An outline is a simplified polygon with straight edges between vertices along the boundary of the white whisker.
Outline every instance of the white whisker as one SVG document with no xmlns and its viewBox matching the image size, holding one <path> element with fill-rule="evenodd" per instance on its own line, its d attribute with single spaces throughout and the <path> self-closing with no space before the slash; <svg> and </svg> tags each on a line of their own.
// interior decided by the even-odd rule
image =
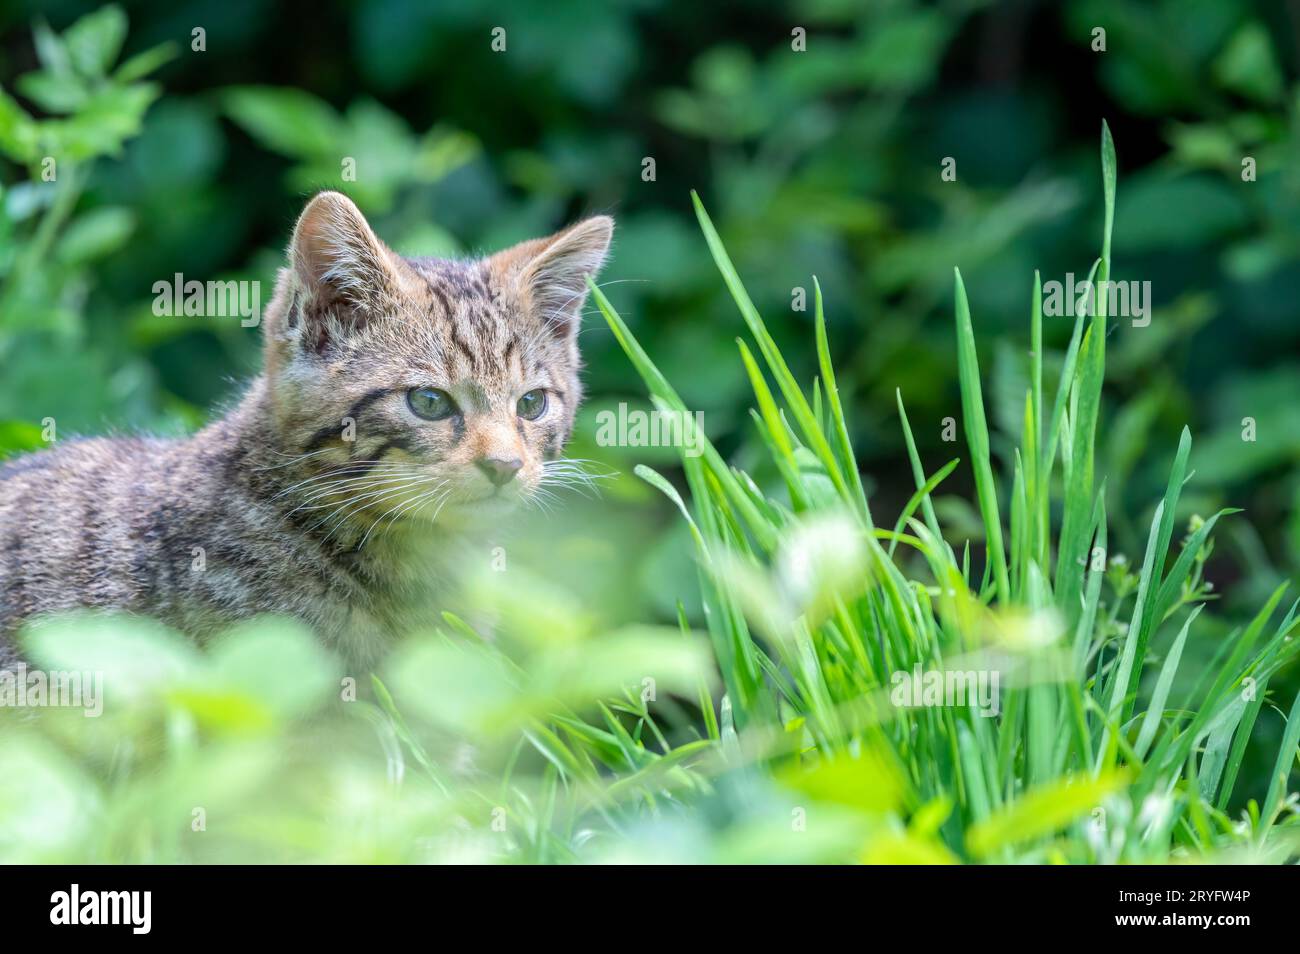
<svg viewBox="0 0 1300 954">
<path fill-rule="evenodd" d="M 331 524 L 325 537 L 327 540 L 353 517 L 362 511 L 404 493 L 412 488 L 436 479 L 432 475 L 409 480 L 398 487 L 369 493 L 347 499 L 313 527 L 315 529 L 326 524 Z"/>
<path fill-rule="evenodd" d="M 391 473 L 397 471 L 416 471 L 415 467 L 409 464 L 387 463 L 372 461 L 358 461 L 312 476 L 283 489 L 271 499 L 277 499 L 305 486 L 322 481 L 326 481 L 355 474 L 384 473 Z"/>
<path fill-rule="evenodd" d="M 429 491 L 425 491 L 408 501 L 402 502 L 375 520 L 367 530 L 358 544 L 356 549 L 361 549 L 378 526 L 387 518 L 389 528 L 407 510 L 416 506 L 416 512 L 445 486 L 449 481 L 444 480 Z"/>
<path fill-rule="evenodd" d="M 313 488 L 303 498 L 303 502 L 290 513 L 295 512 L 300 509 L 318 509 L 305 506 L 312 501 L 338 494 L 346 489 L 350 492 L 389 483 L 411 477 L 422 476 L 416 471 L 382 475 L 368 474 L 330 482 L 324 485 Z"/>
</svg>

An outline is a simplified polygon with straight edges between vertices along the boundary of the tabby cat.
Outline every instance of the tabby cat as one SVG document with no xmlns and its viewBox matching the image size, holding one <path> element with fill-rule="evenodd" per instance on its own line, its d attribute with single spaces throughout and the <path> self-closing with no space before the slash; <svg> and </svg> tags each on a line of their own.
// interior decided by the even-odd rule
<svg viewBox="0 0 1300 954">
<path fill-rule="evenodd" d="M 479 260 L 400 257 L 378 239 L 357 207 L 340 193 L 324 192 L 310 201 L 300 217 L 263 322 L 264 370 L 230 412 L 188 439 L 83 439 L 14 460 L 0 468 L 0 669 L 18 659 L 14 635 L 22 622 L 45 614 L 87 607 L 153 616 L 199 638 L 263 612 L 297 617 L 353 661 L 373 661 L 391 635 L 416 625 L 448 572 L 473 547 L 479 528 L 565 477 L 572 465 L 560 458 L 581 397 L 577 337 L 588 281 L 604 263 L 614 222 L 603 215 Z"/>
</svg>

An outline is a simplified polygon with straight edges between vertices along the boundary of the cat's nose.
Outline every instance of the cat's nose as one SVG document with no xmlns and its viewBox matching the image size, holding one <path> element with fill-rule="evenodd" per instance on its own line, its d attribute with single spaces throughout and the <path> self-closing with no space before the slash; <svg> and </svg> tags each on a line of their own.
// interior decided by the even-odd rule
<svg viewBox="0 0 1300 954">
<path fill-rule="evenodd" d="M 522 467 L 522 460 L 515 458 L 507 459 L 495 457 L 484 457 L 477 461 L 478 467 L 484 472 L 494 485 L 500 487 L 512 480 L 516 474 Z"/>
</svg>

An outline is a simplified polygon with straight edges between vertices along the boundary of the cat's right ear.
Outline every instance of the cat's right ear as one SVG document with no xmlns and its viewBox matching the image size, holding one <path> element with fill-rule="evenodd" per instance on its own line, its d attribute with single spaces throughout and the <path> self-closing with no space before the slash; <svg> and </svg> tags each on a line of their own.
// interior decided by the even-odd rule
<svg viewBox="0 0 1300 954">
<path fill-rule="evenodd" d="M 318 194 L 308 203 L 297 222 L 287 256 L 294 287 L 282 330 L 318 354 L 327 350 L 331 344 L 360 330 L 367 322 L 391 310 L 395 291 L 402 277 L 396 256 L 377 238 L 357 206 L 341 193 L 329 191 Z"/>
</svg>

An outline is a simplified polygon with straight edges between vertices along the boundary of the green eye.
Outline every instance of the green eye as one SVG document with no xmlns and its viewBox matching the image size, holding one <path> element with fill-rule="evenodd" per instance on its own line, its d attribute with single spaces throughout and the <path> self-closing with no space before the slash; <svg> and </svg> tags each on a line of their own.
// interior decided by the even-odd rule
<svg viewBox="0 0 1300 954">
<path fill-rule="evenodd" d="M 517 413 L 519 417 L 528 420 L 535 420 L 543 414 L 547 407 L 547 397 L 544 389 L 535 389 L 522 396 L 517 403 Z"/>
<path fill-rule="evenodd" d="M 456 414 L 458 410 L 456 404 L 446 392 L 438 389 L 421 387 L 411 389 L 407 395 L 408 405 L 417 416 L 429 420 L 441 420 Z"/>
</svg>

